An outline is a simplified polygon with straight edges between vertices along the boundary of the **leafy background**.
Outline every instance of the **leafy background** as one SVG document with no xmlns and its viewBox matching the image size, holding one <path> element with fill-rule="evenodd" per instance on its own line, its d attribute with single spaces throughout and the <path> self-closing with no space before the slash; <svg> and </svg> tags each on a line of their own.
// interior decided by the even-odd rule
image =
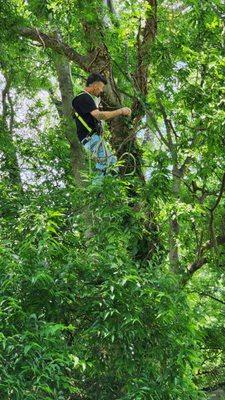
<svg viewBox="0 0 225 400">
<path fill-rule="evenodd" d="M 114 2 L 114 15 L 109 10 L 106 2 L 70 0 L 20 1 L 0 1 L 0 21 L 2 28 L 0 48 L 1 87 L 0 146 L 0 242 L 1 291 L 0 296 L 0 395 L 3 400 L 141 399 L 180 400 L 214 398 L 225 398 L 223 391 L 225 379 L 224 274 L 224 163 L 224 22 L 223 1 L 157 1 L 157 34 L 148 55 L 148 91 L 143 97 L 132 82 L 136 70 L 138 30 L 151 8 L 147 0 Z M 83 184 L 79 184 L 74 177 L 70 159 L 70 148 L 57 106 L 60 102 L 59 78 L 55 70 L 54 49 L 21 35 L 20 27 L 33 27 L 48 34 L 59 30 L 64 42 L 84 56 L 99 42 L 107 47 L 112 61 L 114 78 L 123 97 L 123 105 L 132 107 L 134 98 L 138 98 L 141 105 L 141 117 L 135 132 L 141 153 L 142 169 L 146 177 L 144 184 L 136 174 L 106 176 L 102 182 L 98 182 L 94 171 L 85 170 L 82 174 Z M 74 62 L 70 64 L 74 94 L 83 87 L 87 72 Z M 170 257 L 175 248 L 180 258 Z M 171 134 L 173 146 L 168 142 Z M 176 170 L 181 174 L 177 181 Z"/>
</svg>

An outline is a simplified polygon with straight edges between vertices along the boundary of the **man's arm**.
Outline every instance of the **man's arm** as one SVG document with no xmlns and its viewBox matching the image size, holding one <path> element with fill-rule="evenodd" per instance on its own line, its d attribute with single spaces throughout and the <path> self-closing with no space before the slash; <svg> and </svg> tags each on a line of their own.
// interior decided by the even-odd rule
<svg viewBox="0 0 225 400">
<path fill-rule="evenodd" d="M 129 116 L 131 115 L 131 111 L 128 107 L 124 107 L 113 111 L 101 111 L 97 109 L 92 111 L 91 110 L 91 115 L 97 119 L 98 120 L 108 120 L 121 115 L 125 116 Z"/>
</svg>

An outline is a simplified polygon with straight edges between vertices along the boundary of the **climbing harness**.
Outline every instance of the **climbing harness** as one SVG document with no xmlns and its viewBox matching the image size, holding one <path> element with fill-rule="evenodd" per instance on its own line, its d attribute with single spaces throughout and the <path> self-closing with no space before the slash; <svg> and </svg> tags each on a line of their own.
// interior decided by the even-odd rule
<svg viewBox="0 0 225 400">
<path fill-rule="evenodd" d="M 91 162 L 91 158 L 95 160 L 97 164 L 101 164 L 105 166 L 104 172 L 112 167 L 113 164 L 116 164 L 116 157 L 114 162 L 110 163 L 109 159 L 115 157 L 110 151 L 107 144 L 101 136 L 99 140 L 94 143 L 88 149 L 86 146 L 86 150 L 90 150 L 88 152 L 89 158 L 88 156 L 89 172 L 90 174 L 92 171 Z M 95 132 L 90 127 L 82 117 L 73 109 L 73 112 L 76 117 L 86 129 L 90 133 L 80 142 L 85 146 L 91 139 Z M 123 175 L 129 176 L 134 174 L 136 170 L 136 160 L 132 153 L 126 152 L 120 156 L 119 161 L 121 161 L 124 157 L 124 156 L 128 155 L 133 158 L 134 163 L 134 167 L 132 171 Z M 94 100 L 89 92 L 84 91 L 79 94 L 76 97 L 80 96 L 81 94 L 86 93 Z M 99 156 L 99 152 L 102 151 L 104 155 Z M 100 136 L 97 132 L 96 135 Z"/>
<path fill-rule="evenodd" d="M 80 115 L 81 114 L 79 114 L 74 110 L 76 109 L 73 109 L 73 113 L 76 117 L 87 130 L 89 133 L 89 135 L 92 131 L 92 129 Z M 75 97 L 77 97 L 81 95 L 85 92 L 85 93 L 89 93 L 85 91 L 83 92 L 82 92 Z M 90 94 L 91 98 L 93 97 Z"/>
<path fill-rule="evenodd" d="M 89 126 L 83 118 L 74 110 L 74 114 L 76 117 L 83 125 L 88 131 L 90 133 L 92 132 L 92 128 L 89 127 Z"/>
<path fill-rule="evenodd" d="M 90 174 L 92 169 L 91 167 L 91 159 L 95 160 L 96 164 L 103 165 L 101 166 L 105 165 L 104 171 L 105 170 L 110 166 L 110 162 L 109 161 L 111 157 L 113 157 L 104 140 L 97 132 L 95 133 L 92 129 L 81 116 L 78 112 L 73 109 L 73 113 L 76 117 L 78 119 L 88 132 L 88 134 L 81 142 L 88 151 L 89 167 Z M 90 146 L 87 145 L 96 133 L 96 141 L 95 139 L 94 143 L 90 143 Z M 76 97 L 80 96 L 81 94 L 86 93 L 95 101 L 89 92 L 84 91 L 79 94 Z M 104 170 L 101 168 L 96 168 L 99 169 Z M 99 154 L 102 153 L 101 155 Z"/>
</svg>

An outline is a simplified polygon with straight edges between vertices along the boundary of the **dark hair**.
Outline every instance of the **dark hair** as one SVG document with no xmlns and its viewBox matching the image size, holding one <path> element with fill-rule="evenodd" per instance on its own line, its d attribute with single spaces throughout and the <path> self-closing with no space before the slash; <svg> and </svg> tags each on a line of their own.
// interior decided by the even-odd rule
<svg viewBox="0 0 225 400">
<path fill-rule="evenodd" d="M 99 73 L 93 73 L 89 75 L 86 82 L 87 86 L 88 86 L 95 82 L 104 82 L 102 83 L 107 84 L 107 81 L 105 77 Z"/>
</svg>

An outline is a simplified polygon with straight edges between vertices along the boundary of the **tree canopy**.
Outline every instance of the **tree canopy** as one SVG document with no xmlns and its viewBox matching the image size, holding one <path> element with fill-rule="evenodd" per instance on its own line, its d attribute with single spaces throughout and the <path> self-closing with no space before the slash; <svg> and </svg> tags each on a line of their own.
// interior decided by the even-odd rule
<svg viewBox="0 0 225 400">
<path fill-rule="evenodd" d="M 0 44 L 0 276 L 1 283 L 0 302 L 0 396 L 2 400 L 114 400 L 193 400 L 211 398 L 213 392 L 224 397 L 225 377 L 225 299 L 224 295 L 225 231 L 224 191 L 225 187 L 224 94 L 224 0 L 180 0 L 176 2 L 168 0 L 63 0 L 0 0 L 1 39 Z M 71 108 L 72 98 L 84 87 L 87 76 L 93 72 L 102 72 L 108 80 L 102 99 L 103 110 L 114 110 L 123 106 L 132 108 L 131 118 L 117 117 L 106 124 L 104 133 L 118 159 L 118 169 L 98 181 L 93 161 L 88 157 L 78 139 Z"/>
</svg>

